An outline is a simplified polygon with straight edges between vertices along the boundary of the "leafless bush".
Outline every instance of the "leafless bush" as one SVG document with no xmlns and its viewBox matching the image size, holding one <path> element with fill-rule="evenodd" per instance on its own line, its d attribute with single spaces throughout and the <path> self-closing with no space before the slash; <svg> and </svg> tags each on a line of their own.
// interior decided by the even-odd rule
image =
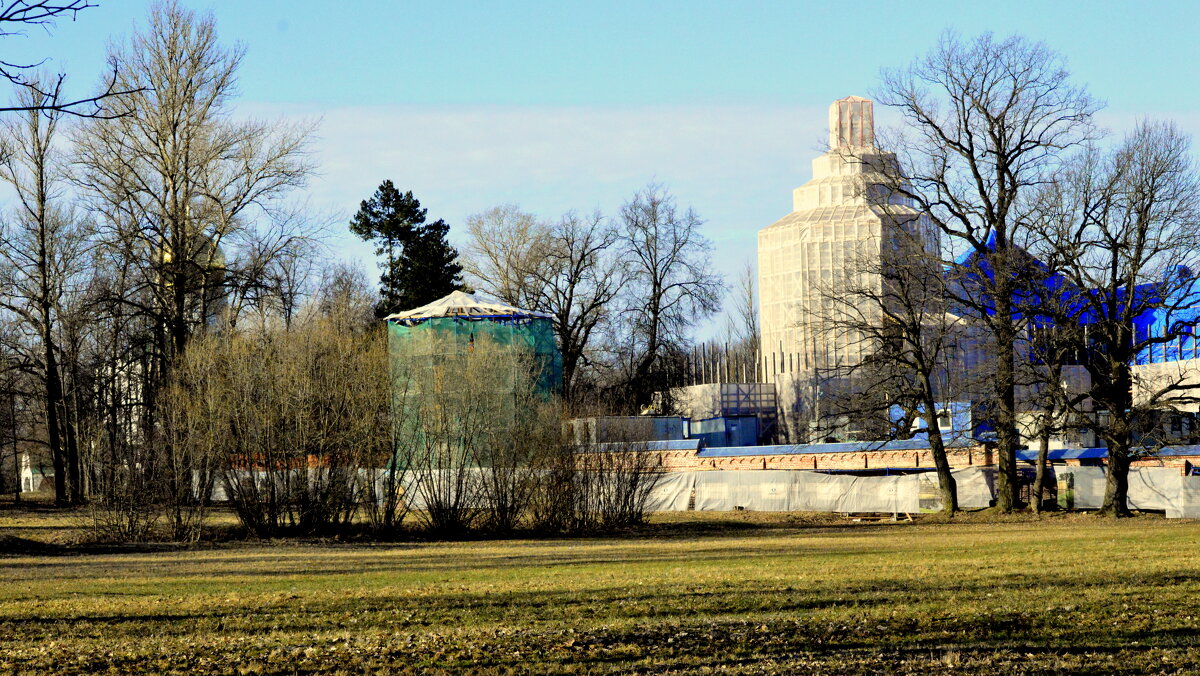
<svg viewBox="0 0 1200 676">
<path fill-rule="evenodd" d="M 198 507 L 217 480 L 249 532 L 264 536 L 285 531 L 324 532 L 349 526 L 364 496 L 362 469 L 384 465 L 387 458 L 387 383 L 383 332 L 352 326 L 336 316 L 322 315 L 308 318 L 291 331 L 272 325 L 257 331 L 225 334 L 194 341 L 180 367 L 182 381 L 171 391 L 173 408 L 166 420 L 172 457 L 192 479 Z M 175 509 L 176 517 L 182 524 L 194 510 Z"/>
<path fill-rule="evenodd" d="M 161 484 L 155 480 L 153 472 L 153 460 L 147 448 L 140 445 L 128 445 L 119 456 L 131 461 L 115 465 L 102 466 L 104 481 L 94 494 L 89 504 L 94 536 L 105 541 L 128 542 L 142 542 L 152 539 L 156 532 L 162 515 L 160 495 Z"/>
<path fill-rule="evenodd" d="M 578 454 L 578 472 L 575 483 L 577 493 L 576 512 L 576 527 L 584 530 L 618 528 L 640 524 L 645 521 L 646 504 L 650 494 L 661 475 L 656 455 L 647 449 L 645 443 L 625 442 L 609 445 L 603 450 Z"/>
</svg>

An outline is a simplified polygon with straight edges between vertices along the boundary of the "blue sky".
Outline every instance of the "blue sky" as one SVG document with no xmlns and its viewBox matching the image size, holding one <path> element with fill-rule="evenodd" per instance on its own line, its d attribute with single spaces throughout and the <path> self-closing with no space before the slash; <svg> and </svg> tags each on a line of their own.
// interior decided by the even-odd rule
<svg viewBox="0 0 1200 676">
<path fill-rule="evenodd" d="M 186 6 L 214 12 L 222 39 L 246 44 L 237 109 L 248 116 L 321 119 L 316 149 L 322 172 L 310 185 L 311 203 L 344 221 L 384 177 L 415 193 L 431 211 L 459 228 L 467 215 L 506 202 L 550 218 L 570 209 L 614 212 L 634 191 L 655 179 L 707 219 L 706 233 L 718 246 L 717 266 L 730 276 L 755 253 L 756 231 L 790 211 L 791 189 L 806 181 L 825 128 L 825 109 L 832 100 L 851 94 L 870 95 L 882 66 L 901 66 L 933 45 L 941 31 L 1022 33 L 1064 52 L 1076 80 L 1109 104 L 1101 122 L 1119 133 L 1140 116 L 1174 118 L 1188 131 L 1200 134 L 1200 44 L 1193 35 L 1200 22 L 1200 3 L 952 2 L 763 3 L 741 2 L 338 2 L 295 0 L 183 0 Z M 51 57 L 50 67 L 71 72 L 75 87 L 85 89 L 99 78 L 106 42 L 142 20 L 150 3 L 140 0 L 98 0 L 99 6 L 46 34 L 5 38 L 6 61 Z M 337 228 L 336 255 L 366 261 L 370 251 Z"/>
</svg>

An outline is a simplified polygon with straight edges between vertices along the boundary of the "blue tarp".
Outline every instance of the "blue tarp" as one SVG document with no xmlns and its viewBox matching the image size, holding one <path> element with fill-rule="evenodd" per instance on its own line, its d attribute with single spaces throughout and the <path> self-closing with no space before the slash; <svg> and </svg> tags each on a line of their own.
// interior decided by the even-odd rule
<svg viewBox="0 0 1200 676">
<path fill-rule="evenodd" d="M 699 450 L 698 457 L 726 457 L 760 455 L 779 455 L 864 452 L 891 451 L 928 450 L 929 446 L 927 441 L 923 439 L 811 444 L 775 445 L 746 447 L 710 447 Z M 959 438 L 946 441 L 946 448 L 963 448 L 975 445 L 975 440 Z"/>
<path fill-rule="evenodd" d="M 1084 449 L 1076 448 L 1056 449 L 1048 451 L 1048 459 L 1052 461 L 1061 460 L 1084 460 L 1107 459 L 1108 453 L 1106 448 L 1098 447 Z M 1200 456 L 1200 445 L 1166 446 L 1150 454 L 1151 457 L 1161 457 Z M 1017 453 L 1018 459 L 1027 462 L 1036 462 L 1037 450 L 1022 450 Z"/>
</svg>

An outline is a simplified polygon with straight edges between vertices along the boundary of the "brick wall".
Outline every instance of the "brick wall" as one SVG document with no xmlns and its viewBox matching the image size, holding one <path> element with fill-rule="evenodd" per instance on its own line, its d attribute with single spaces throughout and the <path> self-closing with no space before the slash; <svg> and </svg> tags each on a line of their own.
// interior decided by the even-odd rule
<svg viewBox="0 0 1200 676">
<path fill-rule="evenodd" d="M 927 450 L 885 451 L 799 454 L 748 455 L 725 457 L 698 457 L 693 451 L 657 451 L 657 466 L 668 471 L 702 470 L 777 469 L 835 470 L 898 468 L 933 468 L 932 453 Z M 993 464 L 992 450 L 982 444 L 968 448 L 954 449 L 947 451 L 949 463 L 955 468 Z"/>
<path fill-rule="evenodd" d="M 932 468 L 934 464 L 930 450 L 913 451 L 893 451 L 799 454 L 749 455 L 726 457 L 699 457 L 692 451 L 668 451 L 654 452 L 658 459 L 652 464 L 667 471 L 714 470 L 800 469 L 809 470 L 850 470 L 896 468 Z M 980 444 L 968 448 L 948 449 L 947 454 L 949 463 L 953 469 L 994 464 L 994 450 L 986 445 Z M 1171 456 L 1160 458 L 1147 458 L 1131 463 L 1136 467 L 1172 467 L 1184 471 L 1200 464 L 1200 457 Z M 1084 464 L 1077 460 L 1067 460 L 1058 464 L 1073 466 Z M 1085 461 L 1092 465 L 1096 461 Z"/>
</svg>

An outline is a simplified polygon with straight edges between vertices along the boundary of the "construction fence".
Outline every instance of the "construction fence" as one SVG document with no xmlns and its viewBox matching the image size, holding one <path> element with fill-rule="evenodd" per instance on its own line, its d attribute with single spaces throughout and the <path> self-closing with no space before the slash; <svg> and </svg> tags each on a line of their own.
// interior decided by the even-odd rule
<svg viewBox="0 0 1200 676">
<path fill-rule="evenodd" d="M 736 470 L 732 471 L 684 471 L 664 475 L 650 494 L 647 511 L 729 511 L 738 510 L 761 511 L 802 511 L 848 513 L 914 513 L 940 510 L 941 502 L 936 476 L 933 472 L 886 476 L 864 476 L 833 474 L 802 470 Z M 992 474 L 981 468 L 965 468 L 953 472 L 957 485 L 960 508 L 979 509 L 989 507 L 994 497 Z"/>
<path fill-rule="evenodd" d="M 897 476 L 861 476 L 798 470 L 735 470 L 731 471 L 689 471 L 664 474 L 649 496 L 648 511 L 803 511 L 845 513 L 912 513 L 940 511 L 942 504 L 934 471 Z M 1132 468 L 1129 473 L 1128 505 L 1132 510 L 1163 511 L 1168 518 L 1200 518 L 1200 476 L 1184 476 L 1175 468 Z M 1057 482 L 1060 507 L 1067 509 L 1099 509 L 1103 502 L 1106 477 L 1103 467 L 1052 467 L 1048 481 Z M 959 505 L 962 509 L 983 509 L 992 505 L 995 497 L 994 472 L 989 468 L 965 468 L 951 472 L 956 480 Z"/>
<path fill-rule="evenodd" d="M 1164 511 L 1167 518 L 1200 518 L 1200 476 L 1184 475 L 1176 468 L 1143 468 L 1130 468 L 1127 501 L 1130 509 Z M 1066 509 L 1099 509 L 1103 503 L 1107 478 L 1103 467 L 1093 466 L 1056 468 L 1055 473 L 1058 486 L 1059 505 Z"/>
<path fill-rule="evenodd" d="M 941 500 L 935 472 L 885 476 L 864 476 L 800 470 L 675 471 L 658 475 L 647 497 L 646 512 L 696 511 L 801 511 L 843 513 L 915 513 L 940 511 Z M 1183 475 L 1176 468 L 1132 468 L 1129 473 L 1128 507 L 1135 510 L 1164 511 L 1167 518 L 1200 518 L 1200 476 Z M 1103 502 L 1106 478 L 1103 466 L 1053 467 L 1048 480 L 1056 483 L 1059 507 L 1072 510 L 1099 509 Z M 992 505 L 995 497 L 993 469 L 976 467 L 954 470 L 960 509 L 983 509 Z M 262 491 L 272 480 L 267 472 L 243 471 L 225 475 L 213 484 L 210 499 L 218 503 L 231 499 L 232 483 L 250 483 Z M 424 477 L 424 482 L 411 475 L 401 475 L 392 484 L 405 493 L 412 509 L 425 508 L 425 482 L 438 487 L 437 477 Z M 359 469 L 357 484 L 364 488 L 364 495 L 382 495 L 386 490 L 388 470 Z M 286 483 L 302 486 L 329 480 L 311 469 L 284 472 Z M 476 484 L 474 468 L 467 487 Z M 196 494 L 200 494 L 197 475 Z"/>
</svg>

